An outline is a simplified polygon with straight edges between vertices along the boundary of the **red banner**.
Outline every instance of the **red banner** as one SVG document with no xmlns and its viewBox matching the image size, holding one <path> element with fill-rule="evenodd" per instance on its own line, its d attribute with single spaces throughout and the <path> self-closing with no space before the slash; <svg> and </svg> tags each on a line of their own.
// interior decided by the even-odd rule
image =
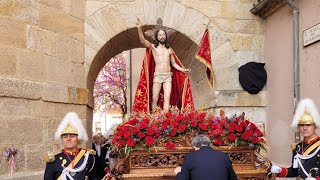
<svg viewBox="0 0 320 180">
<path fill-rule="evenodd" d="M 206 75 L 211 87 L 214 88 L 214 72 L 212 67 L 211 54 L 210 42 L 209 33 L 208 29 L 206 29 L 203 36 L 198 49 L 197 50 L 195 56 L 195 58 L 202 62 L 207 68 L 206 71 Z"/>
</svg>

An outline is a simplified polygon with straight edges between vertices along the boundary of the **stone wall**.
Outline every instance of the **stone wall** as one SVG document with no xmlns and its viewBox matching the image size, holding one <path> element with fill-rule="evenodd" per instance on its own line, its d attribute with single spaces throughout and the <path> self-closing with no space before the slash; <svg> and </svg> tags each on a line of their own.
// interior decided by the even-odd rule
<svg viewBox="0 0 320 180">
<path fill-rule="evenodd" d="M 7 147 L 15 146 L 20 150 L 16 173 L 14 175 L 14 179 L 42 179 L 45 163 L 42 158 L 48 150 L 58 148 L 53 145 L 53 135 L 59 122 L 68 111 L 76 111 L 85 122 L 87 113 L 86 108 L 87 101 L 86 79 L 84 63 L 84 35 L 85 1 L 77 0 L 5 0 L 0 2 L 0 57 L 1 61 L 0 68 L 0 145 L 1 155 Z M 9 167 L 6 161 L 1 157 L 0 164 L 0 179 L 9 179 Z"/>
<path fill-rule="evenodd" d="M 1 60 L 0 69 L 0 122 L 2 126 L 0 133 L 0 150 L 12 145 L 21 149 L 17 172 L 14 174 L 15 179 L 41 179 L 45 164 L 42 160 L 43 155 L 51 148 L 59 148 L 52 145 L 53 135 L 58 123 L 67 111 L 73 111 L 78 112 L 88 130 L 91 131 L 93 99 L 92 92 L 95 79 L 100 70 L 112 57 L 125 50 L 141 47 L 135 26 L 136 17 L 141 17 L 145 30 L 153 27 L 157 18 L 162 17 L 165 26 L 175 29 L 177 33 L 171 39 L 172 46 L 185 66 L 193 68 L 190 76 L 196 107 L 200 109 L 216 107 L 226 109 L 226 112 L 237 112 L 244 108 L 250 118 L 257 122 L 265 122 L 266 91 L 253 96 L 243 91 L 238 81 L 238 68 L 247 62 L 252 61 L 264 62 L 263 46 L 264 42 L 264 22 L 250 13 L 254 0 L 227 0 L 223 1 L 205 0 L 88 0 L 5 0 L 0 2 L 0 56 Z M 206 26 L 208 25 L 211 37 L 211 52 L 216 83 L 215 90 L 220 91 L 217 95 L 209 88 L 205 75 L 205 67 L 196 60 L 192 60 Z M 7 163 L 2 158 L 0 165 L 0 179 L 9 179 Z M 137 76 L 140 72 L 139 70 L 132 73 Z"/>
</svg>

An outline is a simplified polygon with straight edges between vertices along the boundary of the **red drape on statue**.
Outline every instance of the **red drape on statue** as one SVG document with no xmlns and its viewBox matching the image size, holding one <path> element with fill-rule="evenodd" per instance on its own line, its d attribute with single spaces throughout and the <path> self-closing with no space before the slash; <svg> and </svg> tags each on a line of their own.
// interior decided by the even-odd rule
<svg viewBox="0 0 320 180">
<path fill-rule="evenodd" d="M 140 79 L 137 88 L 132 109 L 132 112 L 136 113 L 139 112 L 150 112 L 151 110 L 152 97 L 153 77 L 155 69 L 155 64 L 152 53 L 150 49 L 146 49 L 146 53 L 144 58 L 140 75 Z M 192 92 L 190 84 L 190 80 L 188 76 L 172 67 L 171 66 L 171 70 L 173 74 L 172 79 L 172 89 L 170 99 L 170 105 L 177 106 L 181 111 L 188 106 L 193 109 L 194 105 L 192 96 Z M 163 89 L 161 89 L 158 102 L 159 107 L 163 108 Z M 182 64 L 172 49 L 171 49 L 175 60 L 178 65 L 182 67 Z"/>
</svg>

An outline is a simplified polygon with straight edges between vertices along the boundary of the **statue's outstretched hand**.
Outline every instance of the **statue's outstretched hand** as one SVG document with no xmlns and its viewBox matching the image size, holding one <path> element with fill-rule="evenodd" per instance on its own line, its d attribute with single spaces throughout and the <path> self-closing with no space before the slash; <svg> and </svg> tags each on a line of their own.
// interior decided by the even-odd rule
<svg viewBox="0 0 320 180">
<path fill-rule="evenodd" d="M 183 71 L 181 72 L 186 73 L 190 73 L 192 71 L 189 69 L 183 69 Z"/>
<path fill-rule="evenodd" d="M 139 18 L 137 18 L 137 20 L 136 24 L 137 28 L 141 28 L 142 26 L 142 24 Z"/>
<path fill-rule="evenodd" d="M 272 165 L 271 169 L 271 173 L 272 173 L 276 174 L 281 173 L 282 169 L 282 168 L 276 165 Z"/>
</svg>

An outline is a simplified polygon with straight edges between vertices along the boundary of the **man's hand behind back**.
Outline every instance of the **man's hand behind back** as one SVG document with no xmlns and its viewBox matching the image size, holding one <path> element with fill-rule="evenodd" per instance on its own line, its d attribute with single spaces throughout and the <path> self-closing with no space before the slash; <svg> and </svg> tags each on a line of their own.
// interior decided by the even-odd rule
<svg viewBox="0 0 320 180">
<path fill-rule="evenodd" d="M 179 167 L 176 167 L 174 171 L 175 175 L 177 175 L 180 171 L 181 173 L 181 166 L 177 166 Z"/>
</svg>

